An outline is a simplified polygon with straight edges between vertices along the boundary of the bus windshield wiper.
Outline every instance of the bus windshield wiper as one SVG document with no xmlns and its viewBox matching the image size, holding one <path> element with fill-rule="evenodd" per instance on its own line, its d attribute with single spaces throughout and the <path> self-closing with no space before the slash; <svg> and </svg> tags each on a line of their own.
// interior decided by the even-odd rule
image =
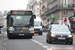
<svg viewBox="0 0 75 50">
<path fill-rule="evenodd" d="M 28 24 L 26 25 L 24 26 L 26 27 L 30 27 L 30 25 Z"/>
</svg>

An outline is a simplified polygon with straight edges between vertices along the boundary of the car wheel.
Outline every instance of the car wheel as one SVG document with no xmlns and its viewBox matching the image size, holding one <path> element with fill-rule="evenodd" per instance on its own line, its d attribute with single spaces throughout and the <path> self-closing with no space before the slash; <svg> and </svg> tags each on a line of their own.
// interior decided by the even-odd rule
<svg viewBox="0 0 75 50">
<path fill-rule="evenodd" d="M 72 43 L 74 42 L 70 42 L 70 45 L 74 44 Z"/>
<path fill-rule="evenodd" d="M 48 39 L 46 39 L 47 44 L 48 43 Z"/>
<path fill-rule="evenodd" d="M 30 39 L 32 39 L 32 36 L 30 36 Z"/>
<path fill-rule="evenodd" d="M 12 39 L 12 37 L 8 37 L 8 39 Z"/>
<path fill-rule="evenodd" d="M 65 43 L 68 44 L 68 42 Z"/>
<path fill-rule="evenodd" d="M 43 33 L 39 34 L 42 35 L 42 34 Z"/>
<path fill-rule="evenodd" d="M 40 35 L 40 34 L 41 33 L 37 34 Z"/>
<path fill-rule="evenodd" d="M 48 40 L 48 43 L 51 44 L 53 42 L 50 40 Z"/>
</svg>

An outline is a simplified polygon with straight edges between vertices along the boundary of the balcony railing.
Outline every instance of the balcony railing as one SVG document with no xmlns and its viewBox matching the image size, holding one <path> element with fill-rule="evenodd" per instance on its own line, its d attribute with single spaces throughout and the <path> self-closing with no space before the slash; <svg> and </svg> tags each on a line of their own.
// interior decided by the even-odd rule
<svg viewBox="0 0 75 50">
<path fill-rule="evenodd" d="M 42 3 L 43 3 L 47 0 L 43 0 Z"/>
<path fill-rule="evenodd" d="M 44 12 L 42 15 L 41 13 L 41 17 L 45 16 Z"/>
<path fill-rule="evenodd" d="M 63 5 L 57 5 L 59 4 L 56 5 L 53 7 L 49 9 L 44 13 L 47 14 L 52 11 L 58 9 L 67 9 L 65 8 L 69 9 L 73 9 L 74 5 L 75 4 L 70 4 L 66 5 L 66 6 L 62 4 Z"/>
</svg>

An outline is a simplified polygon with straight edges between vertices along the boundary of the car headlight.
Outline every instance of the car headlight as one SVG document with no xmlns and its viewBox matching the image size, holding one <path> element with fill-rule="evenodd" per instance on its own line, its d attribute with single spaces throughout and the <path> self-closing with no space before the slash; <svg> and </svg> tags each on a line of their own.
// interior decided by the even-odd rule
<svg viewBox="0 0 75 50">
<path fill-rule="evenodd" d="M 14 28 L 13 27 L 9 27 L 10 32 L 11 31 L 14 31 Z"/>
<path fill-rule="evenodd" d="M 51 34 L 51 37 L 55 37 L 57 35 Z"/>
<path fill-rule="evenodd" d="M 68 37 L 72 37 L 72 35 L 68 35 Z"/>
</svg>

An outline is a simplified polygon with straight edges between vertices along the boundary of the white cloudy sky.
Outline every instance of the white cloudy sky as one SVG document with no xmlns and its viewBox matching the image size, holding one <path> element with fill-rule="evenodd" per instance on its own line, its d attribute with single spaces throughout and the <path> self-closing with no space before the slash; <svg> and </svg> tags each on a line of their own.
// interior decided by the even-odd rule
<svg viewBox="0 0 75 50">
<path fill-rule="evenodd" d="M 11 10 L 20 9 L 25 9 L 27 6 L 27 4 L 29 0 L 0 0 L 0 11 L 9 10 L 7 11 Z"/>
</svg>

